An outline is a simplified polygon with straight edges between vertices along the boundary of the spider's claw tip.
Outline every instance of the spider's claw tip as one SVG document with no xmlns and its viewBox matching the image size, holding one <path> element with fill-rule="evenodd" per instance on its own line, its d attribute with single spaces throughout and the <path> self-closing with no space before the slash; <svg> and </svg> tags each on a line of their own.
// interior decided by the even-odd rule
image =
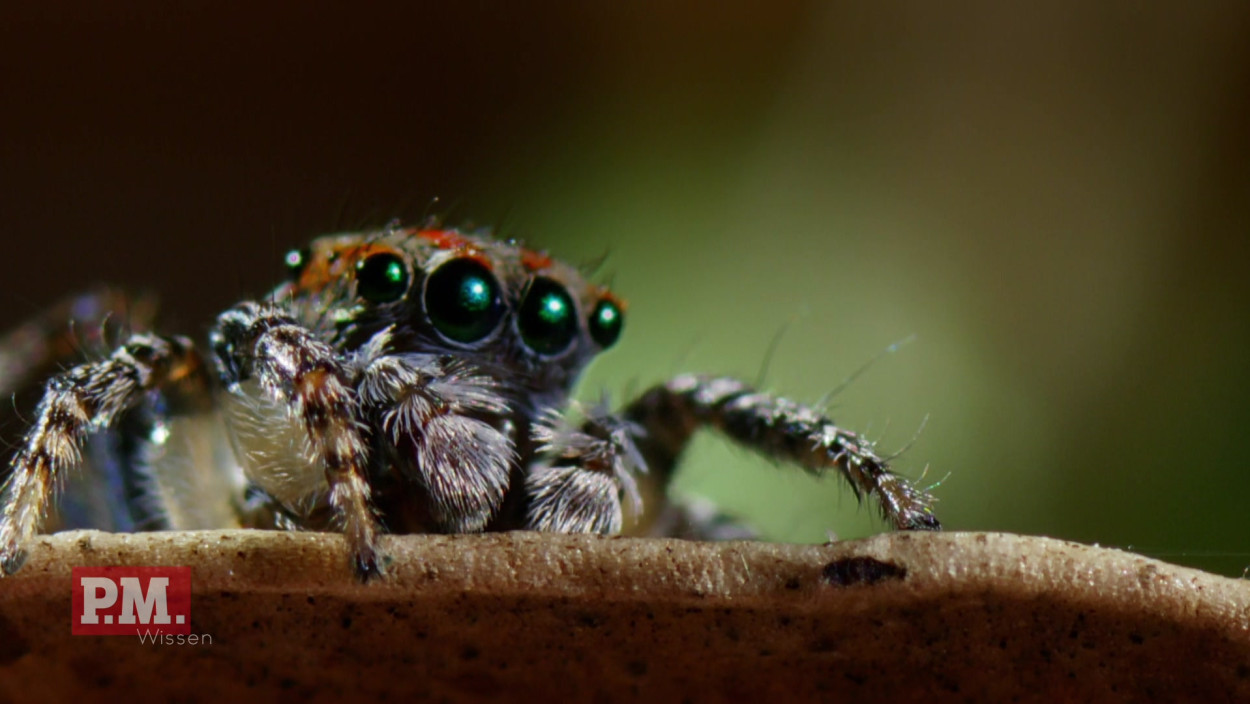
<svg viewBox="0 0 1250 704">
<path fill-rule="evenodd" d="M 375 579 L 380 579 L 384 576 L 383 561 L 373 549 L 366 549 L 355 554 L 353 558 L 353 571 L 358 581 L 363 584 L 367 583 Z"/>
<path fill-rule="evenodd" d="M 901 530 L 918 531 L 941 531 L 942 528 L 937 518 L 931 512 L 927 512 L 917 515 L 909 516 L 900 527 Z"/>
<path fill-rule="evenodd" d="M 5 551 L 0 559 L 0 570 L 4 575 L 9 576 L 13 575 L 19 571 L 27 561 L 28 555 L 27 551 L 23 549 L 17 549 L 15 550 Z"/>
</svg>

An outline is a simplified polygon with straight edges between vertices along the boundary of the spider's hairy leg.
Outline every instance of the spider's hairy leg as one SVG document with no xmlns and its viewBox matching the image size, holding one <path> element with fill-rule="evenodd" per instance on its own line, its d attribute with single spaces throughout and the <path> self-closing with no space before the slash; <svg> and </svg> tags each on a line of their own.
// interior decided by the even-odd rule
<svg viewBox="0 0 1250 704">
<path fill-rule="evenodd" d="M 192 343 L 187 338 L 139 334 L 133 336 L 107 359 L 80 365 L 53 377 L 49 382 L 36 410 L 34 422 L 13 459 L 11 475 L 5 485 L 3 514 L 0 518 L 0 565 L 5 573 L 11 574 L 20 568 L 25 559 L 23 545 L 42 527 L 56 483 L 80 461 L 83 443 L 90 432 L 110 428 L 121 414 L 141 401 L 147 392 L 187 384 L 201 386 L 207 383 L 204 366 Z"/>
<path fill-rule="evenodd" d="M 635 444 L 635 437 L 643 431 L 628 421 L 596 408 L 579 427 L 571 427 L 564 418 L 550 413 L 534 426 L 534 439 L 545 457 L 543 462 L 530 468 L 526 477 L 524 494 L 527 499 L 523 528 L 530 530 L 564 533 L 595 533 L 609 535 L 621 532 L 625 512 L 621 501 L 635 517 L 641 512 L 641 500 L 634 473 L 646 471 L 645 463 Z"/>
<path fill-rule="evenodd" d="M 6 448 L 0 479 L 7 478 L 12 454 L 19 447 L 49 378 L 84 361 L 103 359 L 133 333 L 151 331 L 157 307 L 154 297 L 107 286 L 97 286 L 53 302 L 0 337 L 0 447 Z M 121 471 L 125 463 L 114 461 L 105 466 L 96 466 L 102 448 L 113 449 L 107 442 L 91 448 L 89 440 L 83 465 L 89 470 L 72 474 L 68 483 L 58 485 L 59 506 L 51 507 L 42 529 L 55 531 L 68 526 L 128 527 L 133 507 L 127 504 L 135 487 L 133 473 Z M 125 427 L 127 419 L 120 418 L 118 424 Z"/>
<path fill-rule="evenodd" d="M 81 361 L 92 351 L 106 352 L 104 347 L 108 340 L 118 341 L 132 332 L 150 331 L 157 305 L 151 296 L 133 295 L 112 287 L 99 287 L 58 301 L 0 337 L 0 396 L 7 397 L 45 379 L 68 364 Z"/>
<path fill-rule="evenodd" d="M 373 339 L 364 353 L 371 358 L 365 366 L 359 386 L 361 400 L 393 451 L 398 472 L 419 486 L 426 496 L 428 519 L 436 530 L 459 533 L 483 531 L 503 503 L 517 455 L 510 437 L 488 421 L 507 415 L 509 408 L 493 379 L 450 357 L 431 355 L 392 355 L 382 352 L 389 341 L 389 333 L 382 333 Z"/>
<path fill-rule="evenodd" d="M 317 465 L 324 468 L 331 507 L 341 524 L 353 556 L 353 566 L 357 577 L 363 581 L 382 574 L 377 544 L 380 528 L 371 503 L 367 471 L 367 444 L 359 417 L 359 409 L 349 365 L 331 348 L 277 307 L 247 301 L 220 315 L 210 337 L 221 375 L 228 393 L 242 394 L 239 383 L 255 378 L 267 397 L 286 408 L 291 418 L 300 424 Z"/>
<path fill-rule="evenodd" d="M 625 416 L 647 431 L 638 444 L 650 468 L 666 482 L 693 432 L 704 426 L 715 428 L 743 445 L 772 458 L 793 462 L 816 476 L 835 469 L 845 477 L 858 497 L 874 495 L 886 520 L 899 530 L 940 530 L 940 524 L 932 510 L 930 496 L 890 470 L 886 462 L 875 454 L 870 442 L 838 426 L 814 409 L 758 391 L 733 378 L 684 375 L 651 389 L 626 408 Z"/>
</svg>

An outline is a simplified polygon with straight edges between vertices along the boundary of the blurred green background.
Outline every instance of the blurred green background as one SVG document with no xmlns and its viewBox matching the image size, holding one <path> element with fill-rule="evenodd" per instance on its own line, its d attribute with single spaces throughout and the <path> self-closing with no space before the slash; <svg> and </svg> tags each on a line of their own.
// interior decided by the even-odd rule
<svg viewBox="0 0 1250 704">
<path fill-rule="evenodd" d="M 6 326 L 70 290 L 104 279 L 160 292 L 175 330 L 201 334 L 214 313 L 239 298 L 263 292 L 280 273 L 280 253 L 315 233 L 420 217 L 432 197 L 453 222 L 491 225 L 576 262 L 611 252 L 604 272 L 630 304 L 624 341 L 591 368 L 580 395 L 624 394 L 684 370 L 758 376 L 772 340 L 783 332 L 767 369 L 766 388 L 813 402 L 894 342 L 916 336 L 837 396 L 833 416 L 892 450 L 925 429 L 897 466 L 938 486 L 939 514 L 949 529 L 1036 533 L 1119 547 L 1236 576 L 1250 567 L 1250 467 L 1243 447 L 1250 410 L 1250 4 L 1165 4 L 837 3 L 769 3 L 407 4 L 352 11 L 329 4 L 266 4 L 227 15 L 193 2 L 174 9 L 64 4 L 0 9 L 0 201 L 6 220 L 0 295 Z M 785 541 L 868 535 L 884 528 L 838 481 L 820 483 L 703 436 L 692 450 L 676 491 L 710 496 Z"/>
</svg>

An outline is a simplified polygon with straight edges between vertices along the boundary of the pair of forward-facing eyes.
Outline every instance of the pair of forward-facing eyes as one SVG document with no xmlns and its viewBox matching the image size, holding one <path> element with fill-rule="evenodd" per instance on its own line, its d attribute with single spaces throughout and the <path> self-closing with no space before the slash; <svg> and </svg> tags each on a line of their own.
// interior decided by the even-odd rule
<svg viewBox="0 0 1250 704">
<path fill-rule="evenodd" d="M 455 343 L 471 344 L 493 336 L 508 310 L 500 284 L 488 267 L 472 257 L 457 257 L 441 264 L 426 277 L 421 294 L 425 311 L 434 327 L 442 336 Z M 565 287 L 554 279 L 537 275 L 526 287 L 516 311 L 517 328 L 525 345 L 538 354 L 552 356 L 567 350 L 579 334 L 581 322 L 577 304 Z M 355 268 L 356 292 L 363 300 L 380 305 L 398 301 L 409 294 L 411 275 L 403 258 L 391 252 L 377 252 L 359 260 Z M 602 349 L 611 346 L 619 337 L 623 322 L 623 311 L 615 301 L 606 297 L 597 301 L 585 321 L 591 337 Z M 295 276 L 307 262 L 307 253 L 293 251 L 286 259 Z"/>
</svg>

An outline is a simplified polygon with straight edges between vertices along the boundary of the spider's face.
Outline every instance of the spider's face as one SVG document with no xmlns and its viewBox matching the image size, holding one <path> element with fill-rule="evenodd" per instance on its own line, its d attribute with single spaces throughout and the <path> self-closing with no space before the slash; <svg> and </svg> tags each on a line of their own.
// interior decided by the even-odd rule
<svg viewBox="0 0 1250 704">
<path fill-rule="evenodd" d="M 518 245 L 453 230 L 395 229 L 369 233 L 325 236 L 286 257 L 291 280 L 274 292 L 275 300 L 287 303 L 295 317 L 341 350 L 350 352 L 368 343 L 380 332 L 389 330 L 388 354 L 452 354 L 494 378 L 501 386 L 544 406 L 565 394 L 592 356 L 615 343 L 622 328 L 624 304 L 605 289 L 588 283 L 574 267 Z"/>
</svg>

